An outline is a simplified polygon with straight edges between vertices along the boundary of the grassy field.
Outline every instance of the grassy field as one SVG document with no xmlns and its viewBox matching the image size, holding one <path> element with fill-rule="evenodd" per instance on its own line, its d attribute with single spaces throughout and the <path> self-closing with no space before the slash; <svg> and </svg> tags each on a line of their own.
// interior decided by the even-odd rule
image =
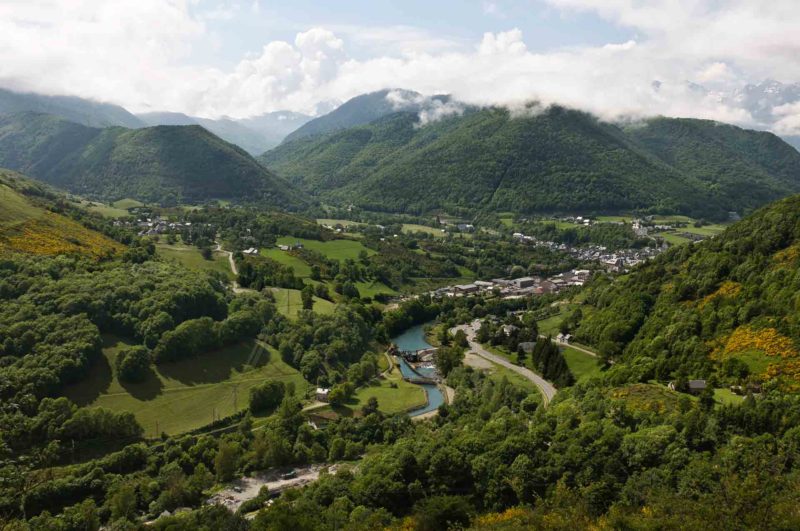
<svg viewBox="0 0 800 531">
<path fill-rule="evenodd" d="M 379 410 L 386 414 L 399 413 L 423 406 L 427 403 L 425 392 L 420 386 L 406 382 L 402 379 L 399 368 L 394 366 L 385 379 L 379 379 L 357 389 L 353 397 L 343 406 L 326 406 L 314 411 L 319 414 L 335 413 L 336 415 L 350 417 L 360 414 L 360 410 L 370 398 L 375 397 L 378 401 Z"/>
<path fill-rule="evenodd" d="M 201 271 L 217 271 L 223 273 L 229 278 L 233 278 L 227 255 L 223 253 L 214 252 L 211 260 L 204 259 L 200 252 L 196 247 L 178 243 L 174 244 L 168 244 L 160 242 L 156 244 L 157 254 L 169 260 L 173 260 L 190 269 Z"/>
<path fill-rule="evenodd" d="M 356 286 L 361 297 L 373 297 L 380 294 L 396 295 L 399 292 L 380 282 L 374 281 L 372 282 L 357 282 Z"/>
<path fill-rule="evenodd" d="M 0 210 L 0 228 L 7 229 L 23 223 L 29 220 L 38 218 L 44 214 L 43 210 L 29 203 L 26 198 L 8 186 L 0 183 Z"/>
<path fill-rule="evenodd" d="M 250 389 L 270 379 L 294 383 L 300 396 L 304 396 L 311 385 L 303 379 L 298 371 L 284 363 L 276 352 L 252 341 L 217 351 L 204 354 L 196 358 L 154 367 L 143 382 L 135 384 L 121 384 L 112 370 L 117 352 L 127 343 L 118 338 L 107 335 L 103 351 L 104 355 L 92 368 L 88 377 L 82 382 L 67 389 L 65 395 L 79 405 L 96 406 L 133 413 L 144 428 L 146 436 L 155 436 L 162 432 L 170 434 L 180 433 L 206 425 L 216 418 L 225 417 L 247 407 Z"/>
<path fill-rule="evenodd" d="M 610 223 L 614 223 L 625 222 L 630 223 L 634 218 L 630 216 L 620 215 L 615 215 L 613 216 L 599 216 L 596 218 L 598 222 Z"/>
<path fill-rule="evenodd" d="M 573 309 L 574 305 L 570 304 L 559 305 L 559 313 L 553 315 L 545 319 L 538 321 L 537 324 L 540 334 L 554 336 L 558 335 L 561 322 L 565 319 L 568 313 Z"/>
<path fill-rule="evenodd" d="M 127 199 L 122 199 L 115 202 L 111 204 L 112 207 L 120 209 L 126 209 L 140 207 L 144 206 L 144 203 L 134 199 L 126 198 Z"/>
<path fill-rule="evenodd" d="M 435 237 L 443 237 L 447 234 L 441 229 L 417 224 L 402 224 L 402 232 L 406 233 L 417 232 L 421 232 L 429 234 Z"/>
<path fill-rule="evenodd" d="M 713 224 L 707 225 L 700 227 L 694 227 L 691 223 L 686 227 L 679 230 L 689 233 L 696 234 L 709 237 L 714 236 L 724 231 L 728 227 L 720 224 Z"/>
<path fill-rule="evenodd" d="M 498 217 L 501 223 L 507 228 L 512 228 L 514 225 L 515 214 L 508 212 L 502 212 L 498 213 Z"/>
<path fill-rule="evenodd" d="M 674 233 L 668 232 L 660 232 L 655 234 L 655 236 L 661 236 L 665 241 L 671 245 L 680 245 L 685 244 L 691 242 L 691 240 Z"/>
<path fill-rule="evenodd" d="M 270 288 L 274 294 L 278 311 L 288 317 L 294 318 L 302 308 L 302 303 L 301 292 L 298 290 L 283 288 Z M 314 302 L 313 311 L 319 314 L 326 315 L 332 315 L 335 308 L 335 304 L 326 300 L 314 297 Z"/>
<path fill-rule="evenodd" d="M 591 378 L 602 374 L 601 367 L 598 358 L 593 357 L 583 352 L 570 347 L 566 347 L 562 349 L 562 353 L 570 370 L 578 383 L 582 382 Z"/>
<path fill-rule="evenodd" d="M 274 260 L 282 264 L 293 268 L 296 276 L 303 278 L 309 278 L 311 274 L 311 268 L 306 262 L 286 251 L 283 251 L 277 248 L 272 248 L 268 249 L 261 249 L 259 252 L 260 255 Z"/>
<path fill-rule="evenodd" d="M 321 241 L 290 237 L 280 237 L 277 242 L 278 244 L 289 245 L 300 242 L 305 248 L 320 252 L 330 259 L 341 260 L 350 259 L 357 260 L 361 251 L 366 251 L 368 255 L 372 255 L 376 252 L 367 248 L 361 242 L 352 240 L 342 239 L 327 241 Z"/>
<path fill-rule="evenodd" d="M 744 397 L 738 395 L 729 390 L 731 389 L 716 388 L 714 391 L 714 398 L 717 403 L 724 405 L 736 404 L 740 404 Z"/>
</svg>

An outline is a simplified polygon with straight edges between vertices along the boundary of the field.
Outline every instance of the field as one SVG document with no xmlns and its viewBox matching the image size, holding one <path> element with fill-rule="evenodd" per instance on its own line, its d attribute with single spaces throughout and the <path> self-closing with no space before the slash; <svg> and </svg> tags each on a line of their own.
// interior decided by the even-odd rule
<svg viewBox="0 0 800 531">
<path fill-rule="evenodd" d="M 270 288 L 275 298 L 277 310 L 288 317 L 294 318 L 302 308 L 302 302 L 301 293 L 299 290 L 283 288 Z M 326 300 L 314 297 L 314 302 L 313 311 L 322 315 L 328 315 L 332 314 L 335 308 L 335 304 Z"/>
<path fill-rule="evenodd" d="M 680 229 L 681 231 L 708 237 L 717 235 L 725 230 L 727 226 L 719 224 L 713 224 L 707 225 L 700 227 L 694 227 L 691 223 L 686 227 Z"/>
<path fill-rule="evenodd" d="M 277 248 L 272 248 L 268 249 L 261 249 L 259 252 L 260 255 L 274 260 L 282 264 L 293 268 L 295 275 L 301 278 L 308 278 L 311 274 L 311 268 L 306 262 L 286 251 L 283 251 Z"/>
<path fill-rule="evenodd" d="M 716 402 L 723 405 L 736 404 L 740 404 L 744 397 L 737 395 L 728 389 L 716 388 L 718 389 L 714 389 L 714 398 Z"/>
<path fill-rule="evenodd" d="M 570 347 L 566 347 L 562 349 L 562 353 L 570 370 L 574 376 L 577 383 L 580 383 L 591 378 L 602 374 L 600 363 L 598 358 L 593 357 L 583 352 Z"/>
<path fill-rule="evenodd" d="M 226 253 L 214 252 L 211 260 L 204 259 L 200 252 L 196 247 L 178 243 L 174 244 L 168 244 L 159 242 L 156 245 L 157 254 L 169 260 L 173 260 L 190 269 L 202 271 L 217 271 L 225 274 L 228 278 L 232 279 L 233 275 L 231 271 L 228 258 Z"/>
<path fill-rule="evenodd" d="M 671 245 L 680 245 L 691 242 L 691 240 L 674 233 L 668 232 L 660 232 L 655 234 L 655 236 L 661 236 L 665 241 Z"/>
<path fill-rule="evenodd" d="M 565 304 L 559 306 L 559 313 L 537 322 L 538 329 L 540 334 L 555 336 L 559 333 L 559 328 L 561 323 L 566 317 L 568 312 L 572 310 L 573 305 Z"/>
<path fill-rule="evenodd" d="M 343 406 L 334 407 L 329 405 L 314 411 L 320 414 L 333 413 L 337 415 L 349 417 L 357 415 L 371 397 L 375 397 L 378 401 L 379 410 L 386 414 L 401 413 L 422 406 L 426 404 L 425 392 L 420 386 L 406 382 L 401 377 L 399 368 L 394 367 L 385 379 L 379 379 L 357 389 L 353 397 Z M 393 383 L 397 387 L 392 387 Z"/>
<path fill-rule="evenodd" d="M 26 198 L 5 184 L 0 183 L 0 205 L 2 205 L 2 209 L 0 209 L 0 228 L 5 229 L 18 225 L 28 220 L 40 217 L 45 211 L 31 204 L 30 204 Z"/>
<path fill-rule="evenodd" d="M 217 418 L 228 416 L 247 407 L 250 389 L 269 379 L 294 382 L 299 395 L 304 396 L 311 385 L 304 380 L 298 371 L 284 363 L 276 352 L 252 341 L 217 351 L 204 354 L 196 358 L 154 367 L 143 383 L 121 384 L 112 370 L 117 352 L 127 343 L 113 336 L 105 336 L 103 356 L 92 368 L 88 377 L 82 382 L 67 389 L 65 395 L 79 405 L 96 406 L 133 413 L 144 428 L 146 436 L 155 436 L 163 432 L 170 434 L 185 432 L 205 425 Z"/>
<path fill-rule="evenodd" d="M 503 212 L 498 214 L 498 218 L 505 228 L 512 228 L 514 225 L 515 214 L 508 212 Z"/>
<path fill-rule="evenodd" d="M 435 237 L 443 237 L 447 234 L 440 229 L 423 225 L 413 224 L 402 224 L 402 232 L 404 233 L 421 232 L 429 234 Z"/>
<path fill-rule="evenodd" d="M 597 221 L 605 223 L 616 223 L 623 222 L 630 223 L 634 218 L 630 216 L 620 215 L 616 215 L 612 216 L 598 216 Z"/>
<path fill-rule="evenodd" d="M 382 283 L 383 282 L 357 282 L 356 286 L 361 297 L 374 297 L 379 294 L 396 295 L 397 291 Z"/>
<path fill-rule="evenodd" d="M 350 259 L 357 260 L 361 251 L 365 251 L 369 255 L 375 254 L 375 251 L 367 248 L 360 242 L 352 240 L 342 239 L 327 241 L 310 240 L 291 237 L 280 237 L 277 242 L 278 244 L 289 245 L 296 243 L 301 243 L 305 248 L 320 252 L 330 259 L 341 260 Z"/>
</svg>

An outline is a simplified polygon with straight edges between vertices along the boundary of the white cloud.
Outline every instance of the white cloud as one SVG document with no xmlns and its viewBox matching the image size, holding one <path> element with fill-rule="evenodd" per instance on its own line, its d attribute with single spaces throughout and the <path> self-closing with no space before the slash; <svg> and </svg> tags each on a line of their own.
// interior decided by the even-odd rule
<svg viewBox="0 0 800 531">
<path fill-rule="evenodd" d="M 728 0 L 544 0 L 562 11 L 592 11 L 617 25 L 633 28 L 636 40 L 599 46 L 572 47 L 541 53 L 529 50 L 520 29 L 485 34 L 480 41 L 471 44 L 408 26 L 366 28 L 351 26 L 316 27 L 298 33 L 293 41 L 271 41 L 227 70 L 187 64 L 193 45 L 217 38 L 207 29 L 205 20 L 235 12 L 242 16 L 257 10 L 258 2 L 225 2 L 215 11 L 196 12 L 195 0 L 4 0 L 0 5 L 0 83 L 17 88 L 110 100 L 136 110 L 165 109 L 207 116 L 227 115 L 241 117 L 282 109 L 313 113 L 321 102 L 345 100 L 359 94 L 388 87 L 401 87 L 427 94 L 449 93 L 470 104 L 504 104 L 512 108 L 532 112 L 525 102 L 558 103 L 588 110 L 606 118 L 660 114 L 709 118 L 746 125 L 756 123 L 748 113 L 714 94 L 769 77 L 784 81 L 800 80 L 800 16 L 795 0 Z M 789 105 L 776 119 L 781 130 L 796 130 L 800 109 Z M 713 93 L 692 90 L 689 81 L 712 85 Z M 431 109 L 433 119 L 452 108 Z M 485 2 L 484 10 L 496 10 L 496 3 Z"/>
</svg>

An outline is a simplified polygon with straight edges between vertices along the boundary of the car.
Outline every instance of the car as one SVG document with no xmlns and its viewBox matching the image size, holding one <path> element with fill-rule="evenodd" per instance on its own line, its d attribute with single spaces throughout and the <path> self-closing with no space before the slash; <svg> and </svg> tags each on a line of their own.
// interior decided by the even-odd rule
<svg viewBox="0 0 800 531">
<path fill-rule="evenodd" d="M 288 479 L 292 479 L 297 477 L 297 473 L 294 469 L 290 471 L 285 473 L 281 475 L 281 479 L 287 480 Z"/>
<path fill-rule="evenodd" d="M 240 493 L 241 493 L 243 489 L 242 488 L 238 486 L 234 486 L 233 489 L 235 492 Z"/>
</svg>

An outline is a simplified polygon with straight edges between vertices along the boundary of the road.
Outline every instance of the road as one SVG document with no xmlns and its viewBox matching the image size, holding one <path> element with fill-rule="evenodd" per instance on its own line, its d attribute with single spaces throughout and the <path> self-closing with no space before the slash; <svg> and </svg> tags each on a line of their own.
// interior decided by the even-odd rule
<svg viewBox="0 0 800 531">
<path fill-rule="evenodd" d="M 467 325 L 460 325 L 450 330 L 453 333 L 458 330 L 463 330 L 467 337 L 471 351 L 488 360 L 511 370 L 517 373 L 535 384 L 539 389 L 543 397 L 544 406 L 547 406 L 554 397 L 557 391 L 553 385 L 529 369 L 515 364 L 502 357 L 493 354 L 487 350 L 475 340 L 476 332 L 481 322 L 477 320 Z"/>
<path fill-rule="evenodd" d="M 558 345 L 571 348 L 577 350 L 586 354 L 593 357 L 598 357 L 597 353 L 591 351 L 585 348 L 572 343 L 565 342 L 561 342 L 554 340 Z M 551 336 L 548 336 L 540 333 L 539 337 L 543 338 L 547 338 Z"/>
<path fill-rule="evenodd" d="M 221 252 L 227 254 L 231 270 L 235 278 L 232 281 L 232 288 L 234 293 L 238 293 L 253 292 L 254 290 L 249 289 L 240 287 L 235 279 L 238 277 L 238 270 L 235 263 L 232 252 L 223 250 L 220 242 L 215 242 L 217 246 L 215 250 L 218 252 Z"/>
</svg>

